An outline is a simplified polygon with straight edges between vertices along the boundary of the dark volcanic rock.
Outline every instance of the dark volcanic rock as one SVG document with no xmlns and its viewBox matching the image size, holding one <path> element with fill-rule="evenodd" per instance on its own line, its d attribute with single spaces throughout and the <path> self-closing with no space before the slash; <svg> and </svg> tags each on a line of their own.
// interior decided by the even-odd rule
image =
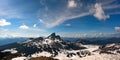
<svg viewBox="0 0 120 60">
<path fill-rule="evenodd" d="M 52 40 L 53 40 L 57 39 L 62 40 L 60 36 L 55 34 L 56 33 L 53 33 L 46 38 L 48 38 Z"/>
</svg>

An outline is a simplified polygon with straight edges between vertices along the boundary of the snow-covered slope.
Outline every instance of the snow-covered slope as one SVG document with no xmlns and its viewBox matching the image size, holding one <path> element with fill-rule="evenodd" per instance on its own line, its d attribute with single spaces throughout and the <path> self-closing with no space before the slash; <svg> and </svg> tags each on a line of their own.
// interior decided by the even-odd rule
<svg viewBox="0 0 120 60">
<path fill-rule="evenodd" d="M 30 58 L 24 57 L 15 57 L 17 58 L 12 58 L 12 60 L 28 60 Z"/>
<path fill-rule="evenodd" d="M 17 53 L 18 51 L 14 48 L 12 49 L 7 49 L 0 52 L 9 52 L 13 54 Z"/>
</svg>

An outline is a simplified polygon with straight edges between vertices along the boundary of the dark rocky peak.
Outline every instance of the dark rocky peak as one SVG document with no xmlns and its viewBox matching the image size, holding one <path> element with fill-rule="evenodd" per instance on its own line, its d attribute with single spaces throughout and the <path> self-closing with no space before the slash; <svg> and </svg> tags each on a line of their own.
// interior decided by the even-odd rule
<svg viewBox="0 0 120 60">
<path fill-rule="evenodd" d="M 35 41 L 41 41 L 45 39 L 43 37 L 39 37 L 32 40 Z"/>
<path fill-rule="evenodd" d="M 30 38 L 28 39 L 33 40 L 35 38 Z"/>
<path fill-rule="evenodd" d="M 61 37 L 60 36 L 55 34 L 55 32 L 53 33 L 46 38 L 48 38 L 52 40 L 58 39 L 61 40 Z"/>
<path fill-rule="evenodd" d="M 41 41 L 45 39 L 42 37 L 38 37 L 36 38 L 29 38 L 30 40 L 35 41 Z"/>
<path fill-rule="evenodd" d="M 56 37 L 56 39 L 62 40 L 61 39 L 61 38 L 58 34 Z"/>
<path fill-rule="evenodd" d="M 56 36 L 55 32 L 50 35 L 50 36 L 55 37 Z"/>
</svg>

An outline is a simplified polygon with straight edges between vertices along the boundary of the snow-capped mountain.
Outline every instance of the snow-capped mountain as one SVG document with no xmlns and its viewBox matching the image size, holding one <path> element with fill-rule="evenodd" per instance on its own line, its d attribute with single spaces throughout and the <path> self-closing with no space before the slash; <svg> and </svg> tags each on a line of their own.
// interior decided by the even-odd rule
<svg viewBox="0 0 120 60">
<path fill-rule="evenodd" d="M 87 59 L 86 57 L 90 58 L 88 57 L 93 58 L 94 56 L 98 57 L 96 56 L 102 57 L 103 53 L 108 54 L 104 56 L 108 56 L 109 57 L 108 53 L 115 54 L 117 53 L 118 55 L 113 55 L 115 56 L 119 56 L 120 54 L 119 54 L 120 52 L 120 44 L 118 43 L 109 44 L 105 45 L 88 45 L 90 44 L 85 45 L 84 42 L 88 42 L 89 43 L 88 41 L 83 39 L 81 40 L 79 40 L 75 42 L 67 41 L 63 40 L 60 36 L 55 34 L 56 33 L 52 33 L 52 34 L 45 38 L 41 37 L 35 38 L 29 38 L 28 40 L 21 42 L 12 43 L 7 45 L 1 46 L 0 45 L 0 49 L 2 53 L 2 54 L 6 52 L 16 52 L 15 54 L 17 53 L 18 55 L 18 52 L 20 56 L 14 56 L 14 54 L 10 53 L 12 54 L 9 55 L 13 54 L 11 55 L 17 58 L 13 58 L 12 60 L 20 60 L 18 59 L 25 60 L 23 59 L 29 60 L 30 58 L 34 58 L 43 56 L 47 57 L 51 57 L 55 59 L 64 60 L 79 60 L 77 59 L 83 60 Z M 97 60 L 96 58 L 92 60 Z M 118 60 L 120 59 L 119 57 Z"/>
<path fill-rule="evenodd" d="M 60 36 L 55 34 L 56 33 L 52 33 L 52 34 L 45 38 L 41 37 L 35 38 L 30 38 L 30 39 L 23 42 L 19 42 L 6 45 L 0 47 L 2 49 L 6 49 L 17 48 L 15 49 L 22 53 L 28 56 L 29 55 L 36 54 L 34 53 L 45 52 L 43 51 L 50 53 L 51 55 L 51 56 L 55 57 L 55 56 L 59 54 L 57 53 L 60 53 L 64 51 L 75 50 L 79 50 L 86 49 L 86 47 L 82 46 L 79 44 L 72 42 L 68 41 L 70 42 L 62 40 Z"/>
</svg>

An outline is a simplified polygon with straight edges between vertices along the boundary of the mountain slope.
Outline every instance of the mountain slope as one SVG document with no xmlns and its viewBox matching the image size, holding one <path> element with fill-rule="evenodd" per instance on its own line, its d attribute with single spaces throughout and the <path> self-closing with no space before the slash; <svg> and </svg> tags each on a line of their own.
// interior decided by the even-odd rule
<svg viewBox="0 0 120 60">
<path fill-rule="evenodd" d="M 30 38 L 27 40 L 26 41 L 13 43 L 2 46 L 0 46 L 1 51 L 6 51 L 10 50 L 9 51 L 14 49 L 20 53 L 21 57 L 12 55 L 12 56 L 16 58 L 12 58 L 12 60 L 16 60 L 23 59 L 21 60 L 27 59 L 25 60 L 34 59 L 40 59 L 42 58 L 40 57 L 45 57 L 41 59 L 47 59 L 50 57 L 50 59 L 55 58 L 53 59 L 66 60 L 88 60 L 86 59 L 91 60 L 101 60 L 99 59 L 104 60 L 108 59 L 114 60 L 110 57 L 115 58 L 116 56 L 116 60 L 119 60 L 120 58 L 117 56 L 120 56 L 120 44 L 118 43 L 108 44 L 106 45 L 102 44 L 104 45 L 91 44 L 92 43 L 97 43 L 95 42 L 83 39 L 79 40 L 76 42 L 66 41 L 62 39 L 61 38 L 60 36 L 55 34 L 56 33 L 52 33 L 52 34 L 45 38 L 41 37 L 35 38 Z M 108 57 L 106 58 L 100 59 L 104 56 Z M 5 55 L 4 57 L 0 57 L 4 60 L 3 58 L 6 57 Z M 86 43 L 90 43 L 91 45 L 87 44 L 86 46 Z M 114 39 L 113 37 L 111 40 Z M 117 39 L 119 39 L 118 37 Z M 46 58 L 47 56 L 48 58 Z M 11 57 L 11 54 L 10 55 Z"/>
<path fill-rule="evenodd" d="M 25 53 L 25 55 L 29 55 L 33 54 L 37 52 L 41 52 L 46 51 L 50 53 L 54 56 L 58 54 L 58 52 L 61 52 L 61 50 L 78 50 L 85 49 L 85 47 L 81 46 L 79 45 L 81 44 L 77 44 L 73 42 L 67 42 L 63 40 L 62 40 L 60 36 L 55 34 L 56 33 L 53 33 L 46 38 L 39 37 L 37 38 L 30 38 L 30 39 L 23 42 L 18 43 L 20 42 L 18 42 L 6 45 L 0 47 L 0 48 L 4 50 L 4 49 L 8 49 L 15 48 L 20 52 Z"/>
</svg>

